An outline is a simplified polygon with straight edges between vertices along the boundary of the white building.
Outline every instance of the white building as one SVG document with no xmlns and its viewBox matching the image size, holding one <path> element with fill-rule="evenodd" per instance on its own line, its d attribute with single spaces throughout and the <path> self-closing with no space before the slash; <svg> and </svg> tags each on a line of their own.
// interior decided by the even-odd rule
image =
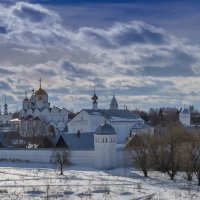
<svg viewBox="0 0 200 200">
<path fill-rule="evenodd" d="M 186 126 L 190 126 L 191 124 L 191 115 L 189 109 L 184 108 L 179 114 L 179 119 L 182 125 Z"/>
<path fill-rule="evenodd" d="M 50 102 L 48 102 L 48 94 L 41 86 L 41 78 L 40 81 L 40 85 L 39 89 L 35 91 L 33 89 L 32 94 L 30 99 L 26 96 L 22 103 L 22 108 L 19 114 L 19 116 L 21 120 L 20 129 L 20 133 L 26 137 L 29 133 L 31 126 L 31 124 L 38 124 L 38 121 L 42 121 L 46 126 L 46 133 L 55 134 L 57 134 L 66 129 L 66 124 L 68 120 L 68 113 L 67 109 L 64 108 L 60 109 L 54 106 L 55 107 L 50 107 Z"/>
<path fill-rule="evenodd" d="M 106 123 L 106 120 L 105 123 L 100 125 L 97 129 L 94 135 L 94 142 L 95 160 L 95 167 L 98 169 L 112 169 L 116 167 L 116 138 L 117 140 L 116 134 L 114 128 L 110 125 Z"/>
<path fill-rule="evenodd" d="M 97 128 L 100 124 L 104 123 L 106 117 L 106 122 L 111 125 L 112 125 L 114 129 L 117 134 L 117 143 L 120 144 L 124 143 L 130 132 L 135 127 L 143 127 L 144 123 L 144 120 L 143 120 L 139 117 L 128 110 L 126 109 L 118 109 L 118 104 L 114 94 L 110 104 L 110 109 L 98 109 L 97 96 L 94 91 L 94 94 L 92 98 L 93 102 L 92 105 L 93 105 L 92 109 L 84 109 L 79 112 L 72 120 L 68 122 L 68 132 L 71 133 L 77 133 L 78 131 L 83 132 L 95 132 Z"/>
</svg>

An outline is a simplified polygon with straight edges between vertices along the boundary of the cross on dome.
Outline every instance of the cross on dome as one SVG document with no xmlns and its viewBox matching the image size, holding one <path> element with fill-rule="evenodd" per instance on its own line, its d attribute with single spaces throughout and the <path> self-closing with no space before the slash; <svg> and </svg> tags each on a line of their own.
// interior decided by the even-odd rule
<svg viewBox="0 0 200 200">
<path fill-rule="evenodd" d="M 42 80 L 40 77 L 39 81 L 40 83 L 40 87 L 41 89 L 41 84 Z"/>
<path fill-rule="evenodd" d="M 38 90 L 36 92 L 35 90 L 35 95 L 38 96 L 44 95 L 48 95 L 46 91 L 43 89 L 42 89 L 41 85 L 42 79 L 40 78 L 39 80 L 40 86 Z"/>
<path fill-rule="evenodd" d="M 98 96 L 96 95 L 95 90 L 96 86 L 94 86 L 94 94 L 92 98 L 92 99 L 95 103 L 97 99 L 98 101 Z"/>
</svg>

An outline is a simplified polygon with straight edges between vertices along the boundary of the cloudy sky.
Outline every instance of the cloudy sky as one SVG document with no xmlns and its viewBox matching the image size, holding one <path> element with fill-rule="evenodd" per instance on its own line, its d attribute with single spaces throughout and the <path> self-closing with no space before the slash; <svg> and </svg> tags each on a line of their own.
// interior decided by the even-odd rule
<svg viewBox="0 0 200 200">
<path fill-rule="evenodd" d="M 147 110 L 151 107 L 170 106 L 179 108 L 183 106 L 193 104 L 196 108 L 200 108 L 200 1 L 174 0 L 163 1 L 153 0 L 135 0 L 130 1 L 126 0 L 117 1 L 77 0 L 69 1 L 65 0 L 31 0 L 27 1 L 11 0 L 0 0 L 0 102 L 3 106 L 5 96 L 11 112 L 21 108 L 21 103 L 27 90 L 29 97 L 33 88 L 38 89 L 40 76 L 42 80 L 42 87 L 47 90 L 51 104 L 60 107 L 64 107 L 78 111 L 82 108 L 90 108 L 93 86 L 96 85 L 96 90 L 99 97 L 99 107 L 104 108 L 108 107 L 114 91 L 121 109 L 125 103 L 131 109 L 138 108 Z"/>
</svg>

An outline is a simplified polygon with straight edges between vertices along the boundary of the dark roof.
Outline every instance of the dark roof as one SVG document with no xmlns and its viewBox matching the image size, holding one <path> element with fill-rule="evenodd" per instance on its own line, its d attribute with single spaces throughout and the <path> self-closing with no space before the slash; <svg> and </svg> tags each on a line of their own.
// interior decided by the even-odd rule
<svg viewBox="0 0 200 200">
<path fill-rule="evenodd" d="M 66 133 L 61 135 L 61 136 L 66 144 L 66 148 L 67 147 L 71 150 L 93 150 L 94 148 L 94 133 L 90 133 L 92 132 L 88 133 L 80 133 L 79 137 L 77 134 L 73 133 Z M 56 146 L 56 147 L 60 147 L 57 144 L 58 144 L 57 142 Z M 60 140 L 59 138 L 58 142 Z"/>
<path fill-rule="evenodd" d="M 32 120 L 33 118 L 33 116 L 32 115 L 28 115 L 25 119 L 26 120 Z"/>
<path fill-rule="evenodd" d="M 0 133 L 0 148 L 6 147 L 5 142 L 4 134 Z"/>
<path fill-rule="evenodd" d="M 116 134 L 114 128 L 109 124 L 105 123 L 100 125 L 99 126 L 96 131 L 95 134 L 98 135 L 111 135 Z"/>
<path fill-rule="evenodd" d="M 63 137 L 60 137 L 58 141 L 59 142 L 57 142 L 55 147 L 58 148 L 69 148 L 65 141 Z"/>
<path fill-rule="evenodd" d="M 5 147 L 1 142 L 0 140 L 0 148 L 4 148 Z"/>
<path fill-rule="evenodd" d="M 84 111 L 85 111 L 90 115 L 99 115 L 99 114 L 104 117 L 106 116 L 107 119 L 112 120 L 113 117 L 120 118 L 123 120 L 123 119 L 127 119 L 132 120 L 140 119 L 140 117 L 134 114 L 128 110 L 120 109 L 115 110 L 105 109 L 94 110 L 92 109 L 84 109 Z"/>
<path fill-rule="evenodd" d="M 11 125 L 9 124 L 1 124 L 0 127 L 0 133 L 5 132 L 10 132 L 11 130 Z"/>
</svg>

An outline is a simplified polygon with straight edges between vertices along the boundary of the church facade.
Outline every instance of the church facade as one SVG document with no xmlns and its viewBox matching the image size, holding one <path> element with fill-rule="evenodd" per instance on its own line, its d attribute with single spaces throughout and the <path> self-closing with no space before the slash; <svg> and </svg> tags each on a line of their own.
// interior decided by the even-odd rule
<svg viewBox="0 0 200 200">
<path fill-rule="evenodd" d="M 123 144 L 130 133 L 134 127 L 138 127 L 137 131 L 138 130 L 144 125 L 144 120 L 143 120 L 139 117 L 128 110 L 126 109 L 120 109 L 119 110 L 117 101 L 114 94 L 111 101 L 109 109 L 98 109 L 98 101 L 97 103 L 98 98 L 94 91 L 94 94 L 92 98 L 93 103 L 92 104 L 92 109 L 84 109 L 79 112 L 72 120 L 68 122 L 68 131 L 69 133 L 73 133 L 82 132 L 80 133 L 89 132 L 95 132 L 98 126 L 104 122 L 106 119 L 106 122 L 112 126 L 117 134 L 117 143 L 119 144 Z"/>
<path fill-rule="evenodd" d="M 40 85 L 39 89 L 35 91 L 33 90 L 32 89 L 32 94 L 30 98 L 29 99 L 26 95 L 22 103 L 22 108 L 19 113 L 19 117 L 21 121 L 20 126 L 20 131 L 21 135 L 26 136 L 35 132 L 34 134 L 41 134 L 42 130 L 44 135 L 49 134 L 58 134 L 66 129 L 66 125 L 68 120 L 68 113 L 67 109 L 64 108 L 60 109 L 54 106 L 52 107 L 51 108 L 50 103 L 48 100 L 48 94 L 41 86 L 41 79 L 40 81 Z M 32 130 L 37 128 L 34 127 L 38 127 L 38 130 Z"/>
</svg>

